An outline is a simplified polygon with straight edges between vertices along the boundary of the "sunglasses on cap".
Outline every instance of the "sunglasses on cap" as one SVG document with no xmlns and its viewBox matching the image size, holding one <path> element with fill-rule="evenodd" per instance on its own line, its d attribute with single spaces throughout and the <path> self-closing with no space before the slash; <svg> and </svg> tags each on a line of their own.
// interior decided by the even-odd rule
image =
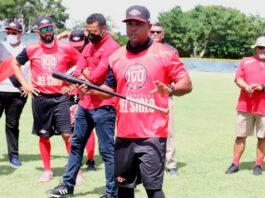
<svg viewBox="0 0 265 198">
<path fill-rule="evenodd" d="M 154 33 L 159 34 L 163 31 L 151 31 L 150 30 L 151 34 L 156 34 Z"/>
<path fill-rule="evenodd" d="M 55 29 L 51 26 L 47 27 L 44 27 L 40 29 L 40 32 L 43 33 L 50 32 L 54 30 Z"/>
</svg>

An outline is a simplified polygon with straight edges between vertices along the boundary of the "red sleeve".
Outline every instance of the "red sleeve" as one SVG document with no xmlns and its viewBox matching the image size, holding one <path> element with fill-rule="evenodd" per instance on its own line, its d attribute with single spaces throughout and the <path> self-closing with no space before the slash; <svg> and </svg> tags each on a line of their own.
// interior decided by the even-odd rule
<svg viewBox="0 0 265 198">
<path fill-rule="evenodd" d="M 179 58 L 176 53 L 174 53 L 169 62 L 167 66 L 166 65 L 166 70 L 168 75 L 170 79 L 170 82 L 176 82 L 185 77 L 188 76 L 188 72 L 185 67 L 184 64 Z"/>
<path fill-rule="evenodd" d="M 100 57 L 95 57 L 100 59 L 99 60 L 99 61 L 96 68 L 94 70 L 90 70 L 89 81 L 96 84 L 102 84 L 106 78 L 106 77 L 108 70 L 108 58 L 113 52 L 116 48 L 111 47 L 107 47 L 100 53 L 96 55 Z"/>
<path fill-rule="evenodd" d="M 68 64 L 68 69 L 69 69 L 78 63 L 77 62 L 77 61 L 80 54 L 76 49 L 71 46 L 70 45 L 69 43 L 69 47 L 68 45 L 67 49 L 69 60 L 67 66 Z"/>
<path fill-rule="evenodd" d="M 240 79 L 238 78 L 245 79 L 245 74 L 244 67 L 245 63 L 244 65 L 245 61 L 243 60 L 241 61 L 240 62 L 238 68 L 235 75 L 235 80 Z"/>
<path fill-rule="evenodd" d="M 88 44 L 83 50 L 81 54 L 79 56 L 77 61 L 77 65 L 76 69 L 73 73 L 73 76 L 80 76 L 82 74 L 82 70 L 87 66 L 87 63 L 85 58 L 85 54 L 87 54 Z"/>
</svg>

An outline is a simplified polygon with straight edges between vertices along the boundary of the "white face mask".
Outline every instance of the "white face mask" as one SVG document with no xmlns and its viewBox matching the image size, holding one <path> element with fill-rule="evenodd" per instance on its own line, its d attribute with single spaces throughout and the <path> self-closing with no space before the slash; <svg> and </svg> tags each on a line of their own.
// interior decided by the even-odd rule
<svg viewBox="0 0 265 198">
<path fill-rule="evenodd" d="M 12 45 L 14 45 L 18 43 L 18 36 L 16 35 L 7 35 L 7 42 Z"/>
<path fill-rule="evenodd" d="M 259 57 L 261 60 L 265 60 L 265 54 L 264 53 L 260 53 L 259 56 Z"/>
</svg>

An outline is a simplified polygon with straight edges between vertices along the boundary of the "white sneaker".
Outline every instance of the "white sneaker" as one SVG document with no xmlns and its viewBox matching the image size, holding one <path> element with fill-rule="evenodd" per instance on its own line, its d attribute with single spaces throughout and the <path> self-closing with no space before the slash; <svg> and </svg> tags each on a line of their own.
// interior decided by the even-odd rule
<svg viewBox="0 0 265 198">
<path fill-rule="evenodd" d="M 76 186 L 77 186 L 81 185 L 84 181 L 85 179 L 83 175 L 81 170 L 80 169 L 76 178 Z"/>
<path fill-rule="evenodd" d="M 53 176 L 53 172 L 49 170 L 46 170 L 46 172 L 45 170 L 39 179 L 40 182 L 48 182 L 52 180 Z"/>
</svg>

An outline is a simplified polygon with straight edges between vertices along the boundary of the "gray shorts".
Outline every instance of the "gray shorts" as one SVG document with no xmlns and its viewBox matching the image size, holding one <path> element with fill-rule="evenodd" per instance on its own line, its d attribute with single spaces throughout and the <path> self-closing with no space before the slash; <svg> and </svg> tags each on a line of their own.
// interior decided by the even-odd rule
<svg viewBox="0 0 265 198">
<path fill-rule="evenodd" d="M 256 136 L 260 138 L 264 138 L 265 136 L 265 115 L 255 114 L 242 112 L 238 112 L 237 116 L 236 127 L 236 133 L 237 137 L 242 137 L 253 136 L 254 134 L 254 129 L 256 129 Z"/>
</svg>

